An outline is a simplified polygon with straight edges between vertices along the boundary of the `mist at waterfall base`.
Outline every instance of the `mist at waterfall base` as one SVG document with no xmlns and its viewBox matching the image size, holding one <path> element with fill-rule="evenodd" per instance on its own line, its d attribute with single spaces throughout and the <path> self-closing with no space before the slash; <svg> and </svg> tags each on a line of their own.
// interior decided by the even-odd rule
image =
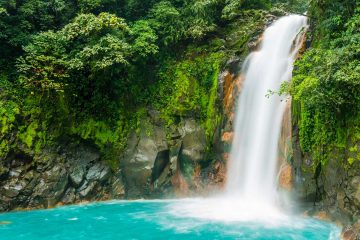
<svg viewBox="0 0 360 240">
<path fill-rule="evenodd" d="M 65 240 L 69 239 L 84 240 L 92 239 L 103 240 L 128 239 L 271 239 L 318 239 L 338 239 L 340 234 L 339 228 L 329 223 L 319 221 L 311 218 L 299 217 L 288 213 L 283 205 L 286 201 L 277 190 L 277 150 L 285 104 L 284 99 L 275 94 L 267 98 L 268 90 L 277 91 L 282 82 L 290 80 L 295 56 L 300 46 L 301 30 L 307 27 L 305 17 L 292 15 L 279 19 L 265 31 L 260 49 L 249 56 L 243 66 L 244 81 L 237 108 L 232 149 L 228 165 L 227 183 L 224 192 L 209 198 L 145 201 L 116 201 L 64 207 L 48 210 L 0 214 L 0 239 L 13 240 Z"/>
</svg>

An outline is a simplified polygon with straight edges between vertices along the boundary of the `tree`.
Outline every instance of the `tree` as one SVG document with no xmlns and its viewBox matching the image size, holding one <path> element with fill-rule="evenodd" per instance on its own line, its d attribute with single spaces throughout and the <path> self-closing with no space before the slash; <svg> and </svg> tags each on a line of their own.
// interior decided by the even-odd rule
<svg viewBox="0 0 360 240">
<path fill-rule="evenodd" d="M 19 58 L 17 66 L 20 73 L 20 79 L 22 83 L 33 91 L 41 92 L 46 91 L 64 91 L 69 101 L 72 105 L 87 109 L 91 111 L 95 109 L 99 106 L 109 106 L 117 96 L 124 70 L 129 63 L 128 59 L 131 57 L 131 48 L 126 38 L 130 31 L 124 20 L 108 13 L 102 13 L 97 16 L 90 14 L 81 14 L 62 29 L 56 32 L 50 31 L 42 33 L 34 37 L 33 41 L 24 48 L 25 55 Z M 93 112 L 100 112 L 100 109 Z"/>
<path fill-rule="evenodd" d="M 185 32 L 185 28 L 184 23 L 181 18 L 181 14 L 178 9 L 174 7 L 172 3 L 168 1 L 162 1 L 159 3 L 155 4 L 155 6 L 151 9 L 149 17 L 152 19 L 152 23 L 164 45 L 175 44 L 183 38 Z"/>
</svg>

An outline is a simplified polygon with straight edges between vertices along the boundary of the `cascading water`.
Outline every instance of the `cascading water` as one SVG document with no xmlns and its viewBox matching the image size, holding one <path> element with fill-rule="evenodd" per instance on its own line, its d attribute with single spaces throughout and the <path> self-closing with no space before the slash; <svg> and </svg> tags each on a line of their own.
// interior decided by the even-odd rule
<svg viewBox="0 0 360 240">
<path fill-rule="evenodd" d="M 243 88 L 238 101 L 235 126 L 234 131 L 234 139 L 228 167 L 227 184 L 226 188 L 227 194 L 232 196 L 237 195 L 238 198 L 250 201 L 262 202 L 270 205 L 275 204 L 277 197 L 277 186 L 276 181 L 278 157 L 278 145 L 283 115 L 286 105 L 284 98 L 276 94 L 266 97 L 269 90 L 278 91 L 282 82 L 291 80 L 295 57 L 300 47 L 300 41 L 302 37 L 301 30 L 307 27 L 307 21 L 306 17 L 296 15 L 292 15 L 281 18 L 272 25 L 265 31 L 259 51 L 253 52 L 247 59 L 243 67 L 244 83 Z"/>
<path fill-rule="evenodd" d="M 183 216 L 226 221 L 261 221 L 273 224 L 275 219 L 284 219 L 288 215 L 283 213 L 277 203 L 281 202 L 278 196 L 276 183 L 277 167 L 277 152 L 283 114 L 286 106 L 284 99 L 276 94 L 267 97 L 269 90 L 277 92 L 282 82 L 291 80 L 293 65 L 296 55 L 301 45 L 301 40 L 305 31 L 300 31 L 307 28 L 307 18 L 299 15 L 292 15 L 281 18 L 266 29 L 259 50 L 252 53 L 246 60 L 243 67 L 244 84 L 238 101 L 231 155 L 228 164 L 227 183 L 225 192 L 218 197 L 203 199 L 191 199 L 183 203 L 173 206 L 173 213 Z"/>
</svg>

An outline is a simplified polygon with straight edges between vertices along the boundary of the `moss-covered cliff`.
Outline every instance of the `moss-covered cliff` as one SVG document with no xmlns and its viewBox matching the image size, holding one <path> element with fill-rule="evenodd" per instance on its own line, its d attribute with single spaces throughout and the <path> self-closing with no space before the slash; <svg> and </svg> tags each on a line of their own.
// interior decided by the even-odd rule
<svg viewBox="0 0 360 240">
<path fill-rule="evenodd" d="M 293 164 L 295 168 L 295 182 L 300 198 L 314 206 L 315 211 L 325 211 L 329 213 L 330 218 L 339 220 L 346 224 L 356 223 L 360 216 L 360 142 L 359 133 L 360 122 L 359 113 L 360 107 L 360 64 L 359 60 L 360 38 L 359 24 L 360 20 L 359 4 L 354 1 L 312 1 L 308 14 L 311 22 L 311 30 L 308 34 L 307 51 L 301 55 L 295 66 L 294 76 L 290 85 L 283 87 L 292 94 L 293 104 L 292 110 L 294 149 Z"/>
</svg>

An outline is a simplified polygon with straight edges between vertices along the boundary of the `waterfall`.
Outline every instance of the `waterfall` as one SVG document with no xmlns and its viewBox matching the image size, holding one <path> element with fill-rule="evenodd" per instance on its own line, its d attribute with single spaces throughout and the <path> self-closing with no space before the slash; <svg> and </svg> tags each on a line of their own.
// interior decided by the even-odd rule
<svg viewBox="0 0 360 240">
<path fill-rule="evenodd" d="M 269 90 L 277 92 L 282 82 L 291 80 L 293 65 L 300 47 L 304 31 L 300 31 L 307 28 L 307 18 L 299 15 L 291 15 L 279 19 L 266 29 L 259 49 L 248 56 L 243 66 L 244 83 L 237 103 L 234 130 L 234 138 L 230 158 L 228 164 L 227 180 L 225 192 L 218 197 L 205 199 L 195 199 L 173 206 L 173 211 L 183 216 L 230 221 L 247 221 L 260 220 L 273 224 L 275 219 L 282 219 L 286 216 L 278 205 L 280 199 L 277 189 L 278 144 L 280 135 L 282 120 L 286 105 L 285 98 L 275 94 L 269 95 Z"/>
<path fill-rule="evenodd" d="M 251 53 L 246 60 L 243 67 L 244 84 L 239 98 L 237 106 L 234 130 L 234 138 L 230 157 L 228 165 L 228 170 L 226 190 L 227 194 L 234 195 L 241 199 L 245 199 L 249 201 L 264 202 L 268 204 L 274 204 L 277 200 L 277 185 L 276 181 L 278 158 L 278 145 L 281 128 L 281 124 L 286 105 L 285 99 L 277 94 L 269 94 L 269 90 L 277 92 L 282 82 L 291 80 L 294 61 L 301 45 L 302 34 L 299 34 L 301 30 L 307 27 L 307 21 L 306 17 L 296 15 L 292 15 L 281 18 L 266 29 L 261 45 L 258 51 Z"/>
</svg>

